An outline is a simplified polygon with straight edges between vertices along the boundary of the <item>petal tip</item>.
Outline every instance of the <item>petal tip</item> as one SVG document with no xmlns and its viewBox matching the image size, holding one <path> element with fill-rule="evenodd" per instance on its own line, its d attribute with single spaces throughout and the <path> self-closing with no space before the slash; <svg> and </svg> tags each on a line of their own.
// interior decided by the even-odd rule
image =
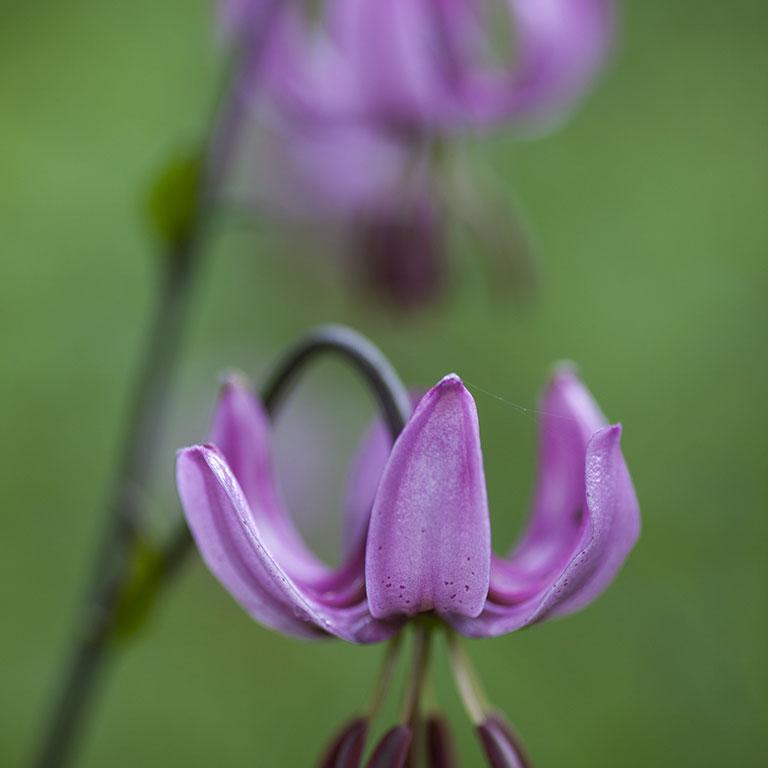
<svg viewBox="0 0 768 768">
<path fill-rule="evenodd" d="M 250 381 L 246 374 L 237 369 L 229 369 L 221 373 L 219 378 L 220 396 L 223 396 L 230 392 L 246 391 L 250 391 Z"/>
<path fill-rule="evenodd" d="M 183 447 L 177 450 L 176 453 L 177 461 L 194 455 L 200 454 L 205 448 L 210 446 L 203 445 L 199 444 Z"/>
<path fill-rule="evenodd" d="M 449 389 L 455 387 L 465 388 L 462 380 L 456 373 L 452 372 L 445 375 L 435 386 L 436 389 Z"/>
<path fill-rule="evenodd" d="M 550 371 L 550 387 L 557 387 L 570 385 L 575 383 L 581 385 L 581 379 L 580 370 L 578 364 L 573 361 L 565 359 L 557 362 L 552 365 Z"/>
<path fill-rule="evenodd" d="M 623 431 L 623 427 L 621 423 L 614 423 L 598 430 L 594 433 L 590 441 L 590 443 L 598 441 L 606 441 L 616 444 L 620 443 Z"/>
<path fill-rule="evenodd" d="M 453 372 L 446 375 L 437 382 L 428 392 L 423 400 L 427 401 L 427 396 L 434 398 L 439 398 L 444 396 L 457 395 L 461 398 L 469 398 L 475 401 L 460 376 Z"/>
</svg>

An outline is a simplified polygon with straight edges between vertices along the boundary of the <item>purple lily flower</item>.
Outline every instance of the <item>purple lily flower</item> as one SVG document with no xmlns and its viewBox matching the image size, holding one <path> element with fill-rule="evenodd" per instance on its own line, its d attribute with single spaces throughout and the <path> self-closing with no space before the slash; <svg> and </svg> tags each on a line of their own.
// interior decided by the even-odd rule
<svg viewBox="0 0 768 768">
<path fill-rule="evenodd" d="M 392 635 L 406 619 L 430 611 L 464 635 L 479 637 L 497 636 L 585 606 L 609 585 L 640 533 L 638 504 L 620 448 L 620 425 L 610 426 L 574 372 L 560 369 L 543 397 L 539 478 L 529 527 L 509 557 L 492 556 L 488 510 L 477 416 L 473 398 L 456 375 L 446 376 L 421 399 L 390 453 L 380 430 L 375 430 L 358 458 L 349 496 L 346 561 L 337 569 L 329 568 L 308 550 L 281 504 L 270 461 L 269 426 L 258 400 L 236 379 L 225 384 L 214 419 L 211 443 L 182 450 L 177 461 L 177 482 L 187 521 L 206 564 L 232 595 L 258 622 L 287 634 L 311 637 L 334 635 L 353 642 L 378 642 Z"/>
<path fill-rule="evenodd" d="M 359 122 L 409 134 L 459 129 L 556 115 L 565 110 L 582 95 L 603 63 L 613 38 L 613 0 L 500 0 L 497 14 L 492 13 L 492 3 L 472 0 L 329 0 L 319 19 L 310 19 L 300 4 L 284 2 L 282 21 L 273 36 L 269 75 L 271 98 L 305 122 Z M 263 6 L 266 0 L 226 0 L 221 7 L 225 20 L 246 17 L 248 7 Z M 501 62 L 493 56 L 490 28 L 501 29 L 514 53 Z"/>
<path fill-rule="evenodd" d="M 640 534 L 638 502 L 619 446 L 620 426 L 610 426 L 572 368 L 560 368 L 553 377 L 542 400 L 539 475 L 530 522 L 519 543 L 505 559 L 493 554 L 477 414 L 473 398 L 455 374 L 447 375 L 415 403 L 409 419 L 400 388 L 397 430 L 405 423 L 393 445 L 384 423 L 375 422 L 364 439 L 352 466 L 343 527 L 343 563 L 337 568 L 328 567 L 309 550 L 284 509 L 271 467 L 269 423 L 261 403 L 237 377 L 224 384 L 214 416 L 211 443 L 181 450 L 177 460 L 177 485 L 189 526 L 206 565 L 237 601 L 260 623 L 289 635 L 311 638 L 333 635 L 352 642 L 371 643 L 391 638 L 371 706 L 340 730 L 318 765 L 352 768 L 361 764 L 366 734 L 390 681 L 403 626 L 412 621 L 415 631 L 413 668 L 400 722 L 383 736 L 366 765 L 411 765 L 422 746 L 431 765 L 455 765 L 450 729 L 438 713 L 423 719 L 418 708 L 428 666 L 430 629 L 436 622 L 448 626 L 448 644 L 457 685 L 490 765 L 520 767 L 531 765 L 513 729 L 487 704 L 454 631 L 477 638 L 499 635 L 584 607 L 609 585 Z"/>
</svg>

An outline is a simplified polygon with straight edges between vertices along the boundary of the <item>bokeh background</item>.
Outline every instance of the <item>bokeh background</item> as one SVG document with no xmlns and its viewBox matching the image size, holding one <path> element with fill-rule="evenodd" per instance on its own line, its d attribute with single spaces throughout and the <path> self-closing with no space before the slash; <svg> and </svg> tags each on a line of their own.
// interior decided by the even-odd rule
<svg viewBox="0 0 768 768">
<path fill-rule="evenodd" d="M 172 479 L 173 448 L 202 438 L 220 370 L 236 366 L 258 377 L 284 344 L 317 321 L 346 321 L 373 337 L 413 385 L 427 386 L 452 369 L 477 388 L 496 547 L 506 547 L 520 526 L 533 478 L 535 419 L 515 406 L 533 408 L 552 361 L 573 358 L 610 418 L 624 422 L 624 447 L 643 508 L 644 534 L 621 576 L 604 597 L 581 614 L 496 640 L 469 643 L 493 700 L 515 721 L 540 767 L 763 766 L 766 753 L 767 644 L 768 274 L 768 88 L 767 6 L 759 0 L 647 0 L 623 5 L 622 37 L 614 64 L 580 112 L 561 131 L 536 142 L 521 142 L 502 134 L 473 148 L 474 164 L 518 200 L 536 240 L 542 278 L 538 298 L 524 306 L 492 301 L 466 242 L 459 253 L 459 288 L 446 306 L 407 323 L 359 302 L 317 254 L 298 254 L 294 239 L 263 223 L 224 222 L 217 228 L 195 304 L 169 420 L 166 457 L 146 493 L 157 528 L 179 515 Z M 205 121 L 220 61 L 211 38 L 211 5 L 200 0 L 23 2 L 0 2 L 0 393 L 2 404 L 0 579 L 0 764 L 21 765 L 33 746 L 65 651 L 100 527 L 99 518 L 154 294 L 157 250 L 144 224 L 143 191 L 165 155 L 196 137 Z M 294 766 L 309 765 L 326 736 L 366 698 L 382 649 L 286 640 L 253 624 L 194 558 L 141 636 L 125 648 L 108 679 L 76 765 Z M 278 425 L 282 474 L 308 536 L 326 554 L 334 551 L 327 533 L 357 430 L 371 410 L 353 375 L 328 363 L 307 378 Z M 480 758 L 449 682 L 442 650 L 437 656 L 438 690 L 456 726 L 466 766 Z"/>
</svg>

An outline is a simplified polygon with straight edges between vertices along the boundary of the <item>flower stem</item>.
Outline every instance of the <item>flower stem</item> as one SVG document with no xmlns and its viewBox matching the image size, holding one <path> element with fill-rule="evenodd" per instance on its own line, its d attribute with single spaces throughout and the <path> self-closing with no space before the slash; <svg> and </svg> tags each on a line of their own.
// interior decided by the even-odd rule
<svg viewBox="0 0 768 768">
<path fill-rule="evenodd" d="M 181 341 L 197 264 L 191 244 L 185 244 L 168 260 L 147 342 L 144 359 L 130 409 L 121 457 L 108 499 L 106 510 L 107 524 L 98 552 L 81 624 L 82 630 L 76 639 L 64 676 L 63 684 L 47 725 L 40 751 L 33 764 L 39 768 L 58 768 L 67 764 L 72 754 L 108 656 L 108 641 L 118 603 L 129 574 L 135 545 L 143 525 L 141 496 L 155 461 L 175 365 Z"/>
<path fill-rule="evenodd" d="M 315 329 L 303 337 L 289 350 L 278 364 L 263 389 L 262 398 L 268 412 L 273 413 L 280 405 L 300 371 L 308 362 L 322 353 L 329 352 L 339 355 L 356 368 L 370 386 L 377 400 L 393 441 L 398 437 L 410 416 L 411 408 L 407 391 L 391 364 L 379 349 L 365 337 L 349 328 L 339 325 L 324 325 Z"/>
<path fill-rule="evenodd" d="M 63 676 L 62 686 L 45 727 L 39 750 L 31 764 L 37 768 L 62 768 L 70 761 L 110 653 L 109 644 L 122 594 L 130 577 L 133 558 L 144 528 L 142 495 L 156 462 L 175 369 L 181 344 L 209 217 L 238 147 L 244 112 L 242 92 L 244 71 L 250 62 L 242 61 L 234 65 L 205 144 L 203 165 L 192 217 L 187 232 L 169 244 L 163 260 L 164 270 L 153 319 L 148 330 L 145 352 L 132 398 L 120 458 L 105 509 L 106 524 L 87 594 L 81 633 L 77 637 Z M 183 542 L 173 541 L 165 548 L 161 564 L 152 571 L 152 585 L 159 585 L 173 573 L 185 554 Z"/>
</svg>

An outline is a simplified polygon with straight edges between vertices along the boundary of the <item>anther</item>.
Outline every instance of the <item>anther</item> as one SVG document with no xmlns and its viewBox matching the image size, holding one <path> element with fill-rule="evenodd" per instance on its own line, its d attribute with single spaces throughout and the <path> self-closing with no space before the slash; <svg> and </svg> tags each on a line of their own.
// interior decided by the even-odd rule
<svg viewBox="0 0 768 768">
<path fill-rule="evenodd" d="M 432 714 L 427 718 L 425 727 L 427 762 L 427 768 L 456 768 L 457 762 L 453 742 L 447 721 L 438 714 Z"/>
<path fill-rule="evenodd" d="M 365 768 L 402 768 L 406 763 L 412 739 L 412 731 L 407 725 L 399 725 L 390 729 L 382 738 L 368 762 Z"/>
<path fill-rule="evenodd" d="M 488 761 L 489 768 L 531 768 L 531 764 L 518 737 L 501 715 L 494 713 L 476 728 L 479 738 Z"/>
<path fill-rule="evenodd" d="M 318 764 L 318 768 L 358 768 L 361 761 L 368 729 L 368 722 L 366 718 L 359 717 L 346 724 L 336 735 L 325 751 Z"/>
</svg>

